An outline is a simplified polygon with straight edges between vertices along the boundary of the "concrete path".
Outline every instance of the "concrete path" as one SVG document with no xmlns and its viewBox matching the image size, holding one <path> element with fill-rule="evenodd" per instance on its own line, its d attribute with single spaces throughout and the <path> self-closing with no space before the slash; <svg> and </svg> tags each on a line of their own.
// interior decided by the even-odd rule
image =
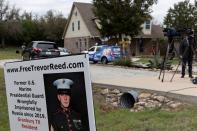
<svg viewBox="0 0 197 131">
<path fill-rule="evenodd" d="M 197 85 L 192 84 L 191 80 L 190 79 L 186 74 L 186 78 L 180 78 L 180 74 L 176 74 L 172 82 L 170 82 L 171 76 L 172 78 L 172 73 L 166 73 L 165 78 L 163 83 L 158 79 L 159 73 L 160 72 L 155 72 L 143 70 L 139 70 L 124 68 L 114 67 L 110 67 L 91 65 L 91 75 L 93 83 L 98 83 L 103 84 L 120 86 L 125 87 L 135 88 L 151 90 L 166 92 L 170 92 L 172 93 L 190 96 L 197 96 Z"/>
</svg>

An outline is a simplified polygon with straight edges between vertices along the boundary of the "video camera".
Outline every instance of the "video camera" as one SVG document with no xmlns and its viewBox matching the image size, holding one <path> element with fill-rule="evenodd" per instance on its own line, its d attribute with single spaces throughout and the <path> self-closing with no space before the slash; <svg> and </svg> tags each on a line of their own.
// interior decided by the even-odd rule
<svg viewBox="0 0 197 131">
<path fill-rule="evenodd" d="M 177 30 L 173 28 L 165 28 L 163 29 L 164 35 L 165 36 L 169 37 L 167 38 L 179 37 L 183 35 L 184 34 L 189 35 L 193 35 L 194 32 L 193 32 L 191 28 L 186 28 Z"/>
<path fill-rule="evenodd" d="M 175 57 L 175 53 L 174 48 L 175 50 L 174 42 L 174 38 L 181 38 L 181 36 L 185 35 L 190 36 L 190 38 L 189 36 L 190 40 L 194 37 L 190 35 L 193 35 L 193 33 L 192 29 L 189 28 L 185 29 L 187 28 L 177 30 L 174 28 L 165 28 L 163 29 L 164 35 L 164 36 L 168 37 L 169 49 L 168 53 L 170 54 L 170 60 L 171 60 Z"/>
<path fill-rule="evenodd" d="M 164 36 L 171 37 L 176 37 L 180 36 L 180 32 L 178 32 L 173 28 L 165 28 L 163 29 L 164 35 Z"/>
</svg>

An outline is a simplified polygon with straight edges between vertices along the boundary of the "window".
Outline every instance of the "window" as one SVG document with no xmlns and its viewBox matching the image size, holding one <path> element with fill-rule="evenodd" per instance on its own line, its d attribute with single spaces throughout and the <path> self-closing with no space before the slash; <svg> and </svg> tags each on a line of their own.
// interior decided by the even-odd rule
<svg viewBox="0 0 197 131">
<path fill-rule="evenodd" d="M 97 47 L 96 51 L 101 51 L 102 47 Z"/>
<path fill-rule="evenodd" d="M 47 49 L 57 49 L 57 46 L 55 44 L 49 43 L 38 43 L 37 46 L 37 48 L 44 49 L 42 50 Z"/>
<path fill-rule="evenodd" d="M 145 29 L 150 29 L 150 20 L 149 20 L 145 22 Z"/>
<path fill-rule="evenodd" d="M 120 47 L 114 47 L 113 50 L 115 53 L 120 53 L 121 51 Z"/>
<path fill-rule="evenodd" d="M 77 10 L 75 13 L 75 16 L 77 16 Z"/>
<path fill-rule="evenodd" d="M 74 31 L 74 21 L 72 24 L 72 31 Z"/>
<path fill-rule="evenodd" d="M 87 42 L 85 38 L 84 41 L 85 48 L 87 48 Z"/>
<path fill-rule="evenodd" d="M 80 30 L 80 21 L 78 21 L 78 30 Z"/>
<path fill-rule="evenodd" d="M 76 46 L 78 49 L 79 45 L 78 47 L 78 42 L 76 42 Z"/>
<path fill-rule="evenodd" d="M 142 38 L 141 38 L 138 40 L 139 44 L 139 51 L 140 53 L 144 52 L 144 43 Z"/>
<path fill-rule="evenodd" d="M 95 49 L 95 47 L 93 47 L 88 50 L 89 51 L 94 51 Z"/>
</svg>

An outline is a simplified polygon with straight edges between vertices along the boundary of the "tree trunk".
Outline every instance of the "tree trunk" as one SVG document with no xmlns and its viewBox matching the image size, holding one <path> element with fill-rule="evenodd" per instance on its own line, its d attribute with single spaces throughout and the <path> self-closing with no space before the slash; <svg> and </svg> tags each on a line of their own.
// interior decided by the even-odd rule
<svg viewBox="0 0 197 131">
<path fill-rule="evenodd" d="M 118 34 L 119 39 L 118 37 L 118 43 L 119 43 L 122 54 L 125 55 L 122 53 L 124 53 L 122 40 L 122 35 L 120 34 Z"/>
<path fill-rule="evenodd" d="M 1 40 L 1 44 L 0 47 L 3 48 L 5 48 L 5 40 L 2 36 Z"/>
<path fill-rule="evenodd" d="M 130 36 L 131 39 L 127 41 L 129 41 L 128 43 L 127 52 L 128 54 L 127 58 L 131 60 L 132 55 L 131 52 L 131 47 L 132 41 L 132 37 Z"/>
</svg>

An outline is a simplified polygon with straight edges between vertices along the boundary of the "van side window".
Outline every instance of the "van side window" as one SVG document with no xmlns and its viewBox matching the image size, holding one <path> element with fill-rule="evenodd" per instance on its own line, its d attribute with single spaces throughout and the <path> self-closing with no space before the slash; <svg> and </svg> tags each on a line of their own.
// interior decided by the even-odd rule
<svg viewBox="0 0 197 131">
<path fill-rule="evenodd" d="M 88 50 L 89 51 L 94 51 L 95 49 L 95 47 L 93 47 Z"/>
<path fill-rule="evenodd" d="M 102 48 L 101 47 L 97 47 L 96 51 L 101 51 Z"/>
</svg>

